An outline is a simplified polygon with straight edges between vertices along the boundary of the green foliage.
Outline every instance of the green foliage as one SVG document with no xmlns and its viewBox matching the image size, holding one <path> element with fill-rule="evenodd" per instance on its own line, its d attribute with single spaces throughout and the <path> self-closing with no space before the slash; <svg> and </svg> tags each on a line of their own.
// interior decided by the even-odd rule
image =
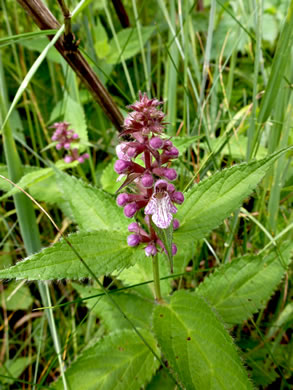
<svg viewBox="0 0 293 390">
<path fill-rule="evenodd" d="M 0 367 L 1 383 L 4 384 L 12 384 L 17 381 L 17 379 L 22 373 L 25 369 L 27 367 L 31 364 L 32 360 L 31 358 L 27 357 L 19 357 L 19 358 L 11 360 L 7 360 L 4 365 Z"/>
<path fill-rule="evenodd" d="M 277 152 L 266 158 L 259 161 L 237 165 L 216 173 L 209 178 L 205 179 L 186 193 L 184 202 L 178 212 L 178 218 L 181 222 L 180 230 L 176 231 L 176 236 L 184 235 L 185 239 L 198 239 L 202 238 L 210 231 L 215 228 L 237 208 L 241 203 L 253 190 L 274 162 L 290 149 L 287 149 Z"/>
<path fill-rule="evenodd" d="M 67 175 L 61 172 L 57 172 L 57 181 L 63 194 L 63 198 L 69 205 L 72 216 L 81 229 L 89 231 L 94 230 L 114 229 L 117 230 L 125 231 L 127 221 L 123 214 L 123 210 L 117 206 L 114 198 L 110 195 L 97 188 L 92 187 L 86 184 L 72 176 Z"/>
<path fill-rule="evenodd" d="M 127 330 L 123 330 L 112 333 L 96 343 L 95 345 L 85 350 L 66 372 L 66 376 L 71 390 L 86 390 L 95 389 L 104 390 L 113 389 L 122 390 L 126 389 L 133 390 L 137 390 L 149 382 L 159 363 L 148 348 L 138 336 L 133 331 Z M 144 338 L 156 353 L 158 353 L 156 342 L 151 333 L 142 329 L 140 331 Z M 59 381 L 52 387 L 55 389 L 63 389 L 63 384 Z"/>
<path fill-rule="evenodd" d="M 154 330 L 165 357 L 168 361 L 168 363 L 177 374 L 183 387 L 189 390 L 194 389 L 243 389 L 247 390 L 252 388 L 235 348 L 233 341 L 222 324 L 218 319 L 210 307 L 206 304 L 204 300 L 195 294 L 191 294 L 185 291 L 181 291 L 174 294 L 169 304 L 161 305 L 157 307 L 154 313 Z"/>
<path fill-rule="evenodd" d="M 249 255 L 233 260 L 230 264 L 221 265 L 218 269 L 201 283 L 195 292 L 207 300 L 212 307 L 219 313 L 220 317 L 225 323 L 231 324 L 239 324 L 246 320 L 259 310 L 264 307 L 281 280 L 291 260 L 292 245 L 285 245 L 279 254 L 279 249 L 275 249 L 266 256 L 262 255 L 257 256 Z"/>
<path fill-rule="evenodd" d="M 140 46 L 138 33 L 136 28 L 125 28 L 117 33 L 117 38 L 119 42 L 120 46 L 122 50 L 124 61 L 132 57 L 137 54 L 140 50 Z M 114 37 L 109 43 L 109 53 L 106 57 L 106 61 L 111 64 L 119 63 L 121 60 L 121 56 L 116 44 Z M 143 44 L 145 44 L 152 34 L 155 28 L 155 27 L 151 26 L 141 27 L 141 32 Z"/>
<path fill-rule="evenodd" d="M 33 302 L 33 299 L 29 289 L 28 286 L 19 284 L 20 283 L 10 283 L 8 287 L 4 290 L 3 294 L 5 306 L 7 310 L 12 310 L 10 311 L 19 310 L 26 310 L 30 308 Z M 0 306 L 3 306 L 1 300 L 0 302 Z"/>
<path fill-rule="evenodd" d="M 151 322 L 152 312 L 154 308 L 154 304 L 153 297 L 149 298 L 140 296 L 134 291 L 131 290 L 127 291 L 115 292 L 112 295 L 113 300 L 116 302 L 125 314 L 137 328 L 146 328 L 150 330 L 151 326 Z M 130 324 L 121 314 L 107 296 L 100 297 L 92 298 L 87 300 L 87 306 L 102 322 L 109 331 L 114 331 L 118 329 L 132 329 Z M 75 283 L 73 286 L 78 292 L 82 298 L 84 298 L 101 293 L 101 290 L 97 290 L 95 287 L 83 286 Z"/>
<path fill-rule="evenodd" d="M 100 230 L 92 233 L 81 232 L 70 235 L 68 239 L 72 245 L 97 277 L 128 267 L 132 264 L 137 257 L 136 251 L 127 245 L 125 233 L 121 233 L 117 231 Z M 77 279 L 92 276 L 81 262 L 77 256 L 65 240 L 61 241 L 37 253 L 18 263 L 14 266 L 0 271 L 0 278 L 10 278 L 34 280 L 44 280 L 68 278 L 72 278 Z"/>
</svg>

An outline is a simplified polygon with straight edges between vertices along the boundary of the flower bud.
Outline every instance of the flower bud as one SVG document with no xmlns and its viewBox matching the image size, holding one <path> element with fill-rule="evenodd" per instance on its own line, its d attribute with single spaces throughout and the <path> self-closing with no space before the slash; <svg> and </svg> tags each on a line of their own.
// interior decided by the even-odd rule
<svg viewBox="0 0 293 390">
<path fill-rule="evenodd" d="M 170 149 L 169 148 L 173 147 L 173 143 L 169 140 L 166 140 L 164 143 L 164 149 L 166 148 Z"/>
<path fill-rule="evenodd" d="M 64 162 L 67 163 L 71 163 L 73 161 L 73 157 L 68 155 L 66 157 L 65 155 Z"/>
<path fill-rule="evenodd" d="M 182 192 L 176 191 L 172 194 L 171 198 L 174 202 L 178 204 L 182 204 L 184 201 L 184 196 Z"/>
<path fill-rule="evenodd" d="M 172 146 L 169 150 L 165 150 L 164 152 L 165 156 L 169 157 L 170 158 L 177 158 L 179 156 L 179 152 L 177 148 L 173 146 L 173 148 Z"/>
<path fill-rule="evenodd" d="M 128 203 L 130 199 L 129 194 L 125 193 L 122 193 L 117 196 L 116 202 L 118 206 L 123 207 Z"/>
<path fill-rule="evenodd" d="M 145 248 L 145 252 L 146 256 L 155 256 L 157 254 L 157 250 L 156 246 L 152 243 L 150 244 Z"/>
<path fill-rule="evenodd" d="M 175 191 L 176 190 L 175 186 L 171 183 L 168 183 L 167 188 L 167 192 L 171 193 Z"/>
<path fill-rule="evenodd" d="M 62 149 L 63 145 L 60 143 L 59 142 L 56 146 L 57 151 L 58 150 Z"/>
<path fill-rule="evenodd" d="M 152 148 L 156 150 L 162 148 L 163 144 L 163 140 L 161 138 L 157 137 L 154 137 L 150 139 L 149 144 Z"/>
<path fill-rule="evenodd" d="M 73 133 L 72 138 L 74 139 L 78 139 L 79 137 L 80 136 L 76 133 Z"/>
<path fill-rule="evenodd" d="M 90 155 L 87 153 L 85 153 L 81 156 L 85 159 L 89 159 Z"/>
<path fill-rule="evenodd" d="M 173 230 L 177 230 L 179 228 L 180 224 L 178 219 L 174 219 L 173 222 Z"/>
<path fill-rule="evenodd" d="M 173 242 L 172 244 L 172 255 L 174 256 L 177 252 L 177 247 Z"/>
<path fill-rule="evenodd" d="M 83 156 L 79 156 L 77 160 L 79 161 L 77 162 L 83 163 L 84 161 L 84 157 Z"/>
<path fill-rule="evenodd" d="M 131 166 L 132 165 L 131 162 L 123 160 L 117 160 L 114 165 L 114 167 L 115 171 L 119 174 L 126 173 L 127 171 Z"/>
<path fill-rule="evenodd" d="M 138 245 L 139 245 L 140 241 L 140 236 L 135 234 L 134 234 L 127 236 L 127 242 L 129 246 L 134 247 Z"/>
<path fill-rule="evenodd" d="M 177 177 L 177 173 L 175 169 L 171 168 L 165 168 L 164 171 L 164 178 L 165 176 L 168 180 L 172 181 L 176 179 Z"/>
<path fill-rule="evenodd" d="M 154 181 L 153 176 L 150 174 L 147 173 L 143 175 L 141 179 L 141 184 L 146 188 L 152 188 Z"/>
<path fill-rule="evenodd" d="M 129 218 L 132 218 L 135 214 L 138 208 L 137 207 L 136 203 L 132 202 L 134 203 L 131 203 L 127 204 L 124 208 L 124 215 Z"/>
<path fill-rule="evenodd" d="M 70 148 L 70 142 L 66 142 L 65 144 L 64 142 L 64 148 L 67 150 L 71 149 Z"/>
<path fill-rule="evenodd" d="M 128 227 L 129 232 L 132 232 L 139 233 L 140 229 L 139 224 L 136 222 L 132 222 Z"/>
</svg>

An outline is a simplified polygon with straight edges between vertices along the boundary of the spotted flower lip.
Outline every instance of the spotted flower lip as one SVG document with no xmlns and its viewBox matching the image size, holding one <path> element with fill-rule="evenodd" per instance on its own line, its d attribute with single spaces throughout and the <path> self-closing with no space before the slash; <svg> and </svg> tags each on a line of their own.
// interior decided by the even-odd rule
<svg viewBox="0 0 293 390">
<path fill-rule="evenodd" d="M 164 188 L 167 188 L 167 183 L 163 181 L 165 180 L 161 180 L 156 183 L 155 188 L 155 192 L 154 192 L 145 208 L 145 214 L 149 214 L 152 215 L 152 219 L 155 225 L 161 229 L 165 229 L 169 227 L 171 223 L 173 218 L 173 214 L 177 213 L 177 208 L 173 204 L 168 193 Z M 166 183 L 166 187 L 165 187 L 165 183 Z"/>
</svg>

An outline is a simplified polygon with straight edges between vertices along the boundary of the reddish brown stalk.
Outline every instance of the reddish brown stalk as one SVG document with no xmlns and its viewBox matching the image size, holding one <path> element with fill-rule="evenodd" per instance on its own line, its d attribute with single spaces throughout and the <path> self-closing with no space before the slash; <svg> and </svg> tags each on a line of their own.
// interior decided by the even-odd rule
<svg viewBox="0 0 293 390">
<path fill-rule="evenodd" d="M 91 68 L 86 60 L 75 45 L 71 50 L 69 50 L 63 37 L 61 37 L 55 44 L 56 48 L 85 85 L 86 87 L 91 93 L 96 102 L 100 105 L 104 112 L 119 132 L 122 131 L 123 117 L 117 106 L 106 89 Z M 24 10 L 30 15 L 41 30 L 52 29 L 56 29 L 60 28 L 60 24 L 41 0 L 17 0 Z M 53 38 L 53 35 L 48 35 L 49 40 Z"/>
</svg>

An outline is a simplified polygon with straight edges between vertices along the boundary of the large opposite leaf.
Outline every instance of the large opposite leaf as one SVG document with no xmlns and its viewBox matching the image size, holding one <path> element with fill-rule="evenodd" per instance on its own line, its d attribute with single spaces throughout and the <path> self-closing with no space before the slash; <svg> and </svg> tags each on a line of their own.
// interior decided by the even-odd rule
<svg viewBox="0 0 293 390">
<path fill-rule="evenodd" d="M 123 312 L 132 322 L 136 327 L 143 328 L 151 328 L 151 319 L 154 306 L 154 299 L 148 299 L 137 294 L 129 290 L 117 292 L 112 290 L 111 297 L 116 302 Z M 118 329 L 129 328 L 133 329 L 130 324 L 121 314 L 107 296 L 99 296 L 101 297 L 96 297 L 86 300 L 86 305 L 97 317 L 101 319 L 103 324 L 111 331 Z M 102 291 L 90 286 L 83 286 L 74 282 L 73 286 L 78 292 L 82 298 L 89 297 L 102 292 Z"/>
<path fill-rule="evenodd" d="M 264 307 L 275 289 L 281 280 L 290 261 L 290 252 L 292 245 L 286 247 L 282 252 L 282 259 L 286 262 L 283 264 L 275 251 L 266 256 L 246 256 L 236 259 L 232 263 L 220 266 L 216 272 L 204 280 L 195 292 L 195 294 L 199 294 L 205 298 L 217 311 L 225 322 L 231 324 L 238 324 L 252 316 L 252 314 Z"/>
<path fill-rule="evenodd" d="M 157 307 L 154 313 L 154 329 L 160 345 L 165 357 L 172 368 L 178 375 L 183 388 L 189 390 L 199 390 L 203 389 L 214 390 L 236 390 L 246 390 L 253 389 L 243 368 L 232 339 L 211 309 L 203 299 L 193 294 L 184 291 L 180 291 L 174 294 L 169 305 L 161 306 Z"/>
<path fill-rule="evenodd" d="M 66 372 L 66 378 L 71 390 L 139 390 L 148 382 L 159 365 L 153 354 L 138 336 L 132 330 L 124 330 L 107 336 L 90 348 L 85 350 L 77 360 Z M 141 334 L 158 355 L 158 351 L 155 340 L 151 333 L 145 330 L 140 330 Z M 52 388 L 63 390 L 63 385 L 60 380 Z"/>
<path fill-rule="evenodd" d="M 176 243 L 176 235 L 184 235 L 186 240 L 187 236 L 191 239 L 198 239 L 202 238 L 209 232 L 216 227 L 236 209 L 240 206 L 241 202 L 251 193 L 258 183 L 263 177 L 272 164 L 290 148 L 275 153 L 264 159 L 234 166 L 217 173 L 198 184 L 185 194 L 185 200 L 178 212 L 178 218 L 181 224 L 180 229 L 174 233 L 174 240 Z"/>
<path fill-rule="evenodd" d="M 86 232 L 74 233 L 67 238 L 97 277 L 129 266 L 140 254 L 144 254 L 143 251 L 135 250 L 127 245 L 125 234 L 115 231 L 99 231 L 90 233 Z M 75 278 L 75 279 L 92 276 L 65 241 L 61 241 L 48 248 L 21 261 L 14 266 L 0 271 L 0 278 L 12 278 L 34 280 L 44 280 L 68 278 Z"/>
<path fill-rule="evenodd" d="M 105 229 L 126 230 L 127 222 L 127 218 L 124 217 L 122 209 L 118 207 L 113 197 L 99 189 L 90 186 L 77 179 L 62 172 L 58 172 L 57 177 L 58 183 L 63 193 L 65 199 L 69 204 L 74 219 L 81 229 L 89 231 L 90 230 L 100 230 Z"/>
</svg>

